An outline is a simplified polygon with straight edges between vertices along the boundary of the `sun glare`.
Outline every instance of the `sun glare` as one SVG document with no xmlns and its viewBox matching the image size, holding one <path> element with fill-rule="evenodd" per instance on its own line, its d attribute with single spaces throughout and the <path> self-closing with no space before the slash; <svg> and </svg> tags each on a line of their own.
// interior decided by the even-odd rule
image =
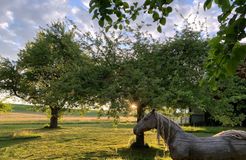
<svg viewBox="0 0 246 160">
<path fill-rule="evenodd" d="M 134 103 L 133 103 L 130 105 L 131 109 L 136 109 L 137 107 L 138 106 Z"/>
</svg>

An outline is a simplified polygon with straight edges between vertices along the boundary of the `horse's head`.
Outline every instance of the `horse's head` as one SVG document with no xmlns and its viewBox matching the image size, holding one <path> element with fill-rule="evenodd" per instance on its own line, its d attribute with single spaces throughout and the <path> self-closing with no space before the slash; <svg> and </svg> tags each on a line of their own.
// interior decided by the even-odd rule
<svg viewBox="0 0 246 160">
<path fill-rule="evenodd" d="M 155 114 L 155 109 L 154 109 L 149 113 L 145 116 L 145 117 L 140 120 L 134 128 L 133 130 L 134 134 L 138 135 L 143 133 L 144 132 L 157 127 L 157 120 Z"/>
</svg>

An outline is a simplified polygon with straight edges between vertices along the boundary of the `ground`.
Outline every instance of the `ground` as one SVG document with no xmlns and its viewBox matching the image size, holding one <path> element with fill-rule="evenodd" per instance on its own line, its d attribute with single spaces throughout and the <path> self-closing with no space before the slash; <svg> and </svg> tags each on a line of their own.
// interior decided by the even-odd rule
<svg viewBox="0 0 246 160">
<path fill-rule="evenodd" d="M 0 115 L 0 160 L 23 159 L 60 159 L 58 160 L 67 159 L 91 159 L 95 160 L 100 159 L 124 159 L 135 160 L 142 159 L 140 160 L 162 159 L 166 160 L 171 159 L 168 157 L 164 158 L 163 145 L 158 145 L 155 131 L 146 132 L 146 141 L 150 147 L 149 149 L 133 150 L 128 147 L 134 140 L 132 129 L 135 123 L 130 120 L 126 119 L 116 127 L 111 120 L 107 120 L 106 118 L 99 120 L 92 114 L 90 114 L 91 117 L 86 116 L 83 118 L 76 116 L 65 116 L 60 124 L 61 128 L 52 130 L 43 128 L 48 123 L 47 116 L 38 113 L 26 112 L 19 112 L 12 113 L 5 115 Z M 224 130 L 229 128 L 215 127 L 184 127 L 185 132 L 186 131 L 192 132 L 198 136 L 209 136 L 223 130 Z M 33 119 L 29 117 L 34 117 Z"/>
</svg>

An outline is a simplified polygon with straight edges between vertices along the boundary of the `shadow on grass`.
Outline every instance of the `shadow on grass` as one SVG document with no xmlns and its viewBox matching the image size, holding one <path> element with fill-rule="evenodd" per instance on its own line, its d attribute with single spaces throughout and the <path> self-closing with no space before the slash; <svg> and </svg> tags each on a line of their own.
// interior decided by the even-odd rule
<svg viewBox="0 0 246 160">
<path fill-rule="evenodd" d="M 115 151 L 110 152 L 104 151 L 94 152 L 90 152 L 85 154 L 82 159 L 118 159 L 135 160 L 153 160 L 157 157 L 162 157 L 164 156 L 164 150 L 152 147 L 151 147 L 149 148 L 138 148 L 140 149 L 132 148 L 121 148 L 115 149 Z M 168 157 L 169 153 L 167 152 L 165 152 L 165 156 L 166 154 Z"/>
<path fill-rule="evenodd" d="M 1 137 L 0 138 L 0 148 L 8 147 L 13 145 L 18 144 L 25 142 L 30 141 L 41 138 L 41 136 L 23 136 L 19 137 L 7 136 L 3 136 Z"/>
</svg>

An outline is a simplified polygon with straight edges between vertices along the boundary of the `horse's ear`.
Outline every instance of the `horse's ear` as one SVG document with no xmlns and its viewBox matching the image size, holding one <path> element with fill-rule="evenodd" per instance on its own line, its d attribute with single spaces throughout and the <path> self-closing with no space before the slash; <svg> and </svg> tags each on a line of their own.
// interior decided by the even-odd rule
<svg viewBox="0 0 246 160">
<path fill-rule="evenodd" d="M 154 113 L 155 112 L 155 108 L 154 110 L 153 108 L 151 112 Z"/>
</svg>

